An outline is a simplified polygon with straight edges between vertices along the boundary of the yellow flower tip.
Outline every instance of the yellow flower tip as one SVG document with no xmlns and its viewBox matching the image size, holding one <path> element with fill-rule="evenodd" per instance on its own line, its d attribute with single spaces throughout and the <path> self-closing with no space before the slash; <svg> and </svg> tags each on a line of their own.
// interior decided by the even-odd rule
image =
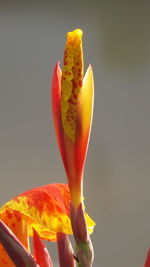
<svg viewBox="0 0 150 267">
<path fill-rule="evenodd" d="M 68 32 L 67 35 L 67 41 L 71 43 L 69 44 L 76 45 L 74 44 L 79 44 L 80 45 L 82 41 L 83 31 L 81 29 L 77 29 L 71 32 Z"/>
<path fill-rule="evenodd" d="M 79 92 L 82 87 L 83 75 L 83 62 L 82 41 L 82 37 L 83 33 L 81 29 L 77 29 L 71 32 L 68 32 L 64 56 L 64 62 L 62 70 L 61 93 L 61 113 L 62 123 L 64 130 L 65 133 L 69 139 L 73 142 L 75 141 L 76 120 L 77 106 L 77 100 Z"/>
</svg>

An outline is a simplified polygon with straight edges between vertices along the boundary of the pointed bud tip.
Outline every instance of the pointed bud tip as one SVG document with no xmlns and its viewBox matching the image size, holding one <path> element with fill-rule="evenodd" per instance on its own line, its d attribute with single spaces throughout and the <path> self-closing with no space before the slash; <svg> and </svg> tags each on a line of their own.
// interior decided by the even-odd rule
<svg viewBox="0 0 150 267">
<path fill-rule="evenodd" d="M 34 256 L 36 260 L 40 267 L 53 267 L 52 261 L 49 254 L 47 249 L 44 244 L 42 240 L 34 228 L 33 229 L 33 242 Z"/>
<path fill-rule="evenodd" d="M 70 267 L 75 267 L 73 254 L 73 250 L 71 244 L 67 235 L 63 233 L 57 233 L 57 243 L 58 251 L 60 266 L 63 267 L 69 266 Z"/>
<path fill-rule="evenodd" d="M 72 225 L 74 236 L 76 240 L 76 241 L 80 241 L 84 243 L 88 241 L 88 234 L 87 227 L 84 214 L 83 207 L 82 203 L 81 202 L 77 208 L 74 208 L 73 204 L 71 202 L 71 207 L 70 205 L 71 211 L 71 219 Z"/>
<path fill-rule="evenodd" d="M 21 243 L 19 240 L 7 226 L 1 221 L 0 222 L 0 241 L 9 256 L 16 266 L 20 266 L 24 267 L 27 266 L 32 267 L 36 267 L 38 266 L 32 256 Z"/>
</svg>

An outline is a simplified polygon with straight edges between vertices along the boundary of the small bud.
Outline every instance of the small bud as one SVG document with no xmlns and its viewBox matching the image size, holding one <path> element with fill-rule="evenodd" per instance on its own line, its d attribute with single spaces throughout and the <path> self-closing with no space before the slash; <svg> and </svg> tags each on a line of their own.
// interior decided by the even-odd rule
<svg viewBox="0 0 150 267">
<path fill-rule="evenodd" d="M 77 208 L 74 207 L 72 203 L 71 204 L 70 208 L 71 214 L 71 220 L 73 232 L 75 238 L 76 244 L 75 253 L 75 257 L 77 260 L 79 264 L 79 266 L 86 267 L 91 267 L 94 259 L 94 253 L 93 248 L 90 237 L 87 230 L 87 227 L 84 215 L 83 207 L 81 202 Z"/>
<path fill-rule="evenodd" d="M 85 219 L 84 215 L 83 206 L 82 208 L 82 203 L 80 203 L 78 207 L 77 206 L 77 210 L 73 205 L 71 201 L 71 209 L 70 207 L 71 213 L 71 217 L 72 227 L 74 235 L 74 236 L 77 242 L 78 241 L 87 242 L 88 240 L 88 233 Z"/>
<path fill-rule="evenodd" d="M 71 244 L 67 235 L 62 233 L 57 233 L 57 241 L 58 253 L 59 257 L 60 267 L 75 267 L 73 252 L 73 250 Z"/>
<path fill-rule="evenodd" d="M 3 246 L 11 259 L 17 267 L 38 267 L 38 266 L 34 259 L 31 255 L 21 243 L 19 240 L 7 226 L 1 221 L 0 222 L 0 242 Z"/>
<path fill-rule="evenodd" d="M 83 210 L 82 205 L 82 203 L 80 203 L 77 209 L 75 219 L 76 233 L 78 240 L 82 241 L 83 242 L 87 242 L 88 240 L 88 235 L 86 223 Z"/>
<path fill-rule="evenodd" d="M 91 240 L 89 236 L 88 237 L 88 241 L 84 243 L 82 242 L 76 242 L 75 255 L 78 260 L 79 266 L 86 267 L 92 267 L 93 262 L 94 258 L 94 252 Z"/>
<path fill-rule="evenodd" d="M 40 267 L 53 267 L 52 261 L 49 254 L 47 249 L 41 239 L 38 234 L 35 230 L 34 228 L 33 231 L 33 244 L 34 256 L 36 260 Z"/>
</svg>

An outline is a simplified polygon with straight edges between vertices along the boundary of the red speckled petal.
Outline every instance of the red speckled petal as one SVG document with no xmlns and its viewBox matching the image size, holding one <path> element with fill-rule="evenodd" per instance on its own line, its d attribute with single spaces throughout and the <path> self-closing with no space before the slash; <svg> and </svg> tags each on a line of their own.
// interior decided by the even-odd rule
<svg viewBox="0 0 150 267">
<path fill-rule="evenodd" d="M 28 230 L 30 236 L 33 236 L 33 228 L 36 230 L 41 238 L 46 239 L 50 241 L 56 241 L 56 233 L 60 232 L 68 234 L 72 234 L 70 219 L 70 196 L 67 184 L 49 184 L 49 185 L 38 187 L 21 194 L 9 201 L 4 206 L 0 208 L 0 218 L 13 232 L 29 251 L 28 242 Z M 7 255 L 1 245 L 0 247 L 0 266 L 2 267 L 6 266 L 13 267 L 15 266 L 9 262 Z M 85 214 L 88 226 L 89 233 L 93 232 L 94 223 L 87 214 Z"/>
<path fill-rule="evenodd" d="M 69 208 L 70 196 L 67 184 L 50 184 L 45 186 L 44 186 L 33 189 L 19 195 L 15 198 L 6 203 L 0 210 L 0 218 L 7 224 L 10 229 L 14 230 L 13 226 L 17 226 L 19 222 L 18 220 L 23 221 L 28 221 L 29 229 L 29 233 L 32 237 L 32 227 L 38 232 L 41 237 L 50 241 L 56 240 L 56 232 L 59 231 L 67 233 L 72 233 L 71 229 L 69 215 Z M 12 213 L 13 211 L 15 214 L 12 218 Z M 21 217 L 24 216 L 25 218 Z"/>
<path fill-rule="evenodd" d="M 42 238 L 51 241 L 56 241 L 56 232 L 62 232 L 68 234 L 72 234 L 70 219 L 70 195 L 69 190 L 67 184 L 51 184 L 39 187 L 38 187 L 25 192 L 19 195 L 5 204 L 0 210 L 0 218 L 16 235 L 20 240 L 20 236 L 22 236 L 22 233 L 27 232 L 25 225 L 28 224 L 29 228 L 29 235 L 32 236 L 33 232 L 32 228 L 34 228 Z M 89 228 L 89 232 L 91 232 L 94 225 L 93 221 L 85 214 Z M 21 241 L 28 249 L 28 244 L 24 241 L 23 236 Z M 21 226 L 24 225 L 24 228 Z"/>
</svg>

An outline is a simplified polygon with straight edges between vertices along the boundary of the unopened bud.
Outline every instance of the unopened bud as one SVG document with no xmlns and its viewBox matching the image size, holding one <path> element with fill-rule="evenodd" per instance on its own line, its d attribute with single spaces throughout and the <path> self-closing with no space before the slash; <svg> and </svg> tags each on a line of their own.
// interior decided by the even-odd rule
<svg viewBox="0 0 150 267">
<path fill-rule="evenodd" d="M 19 240 L 7 226 L 1 221 L 0 222 L 0 242 L 3 246 L 11 259 L 16 266 L 19 267 L 37 267 L 39 266 L 31 255 L 21 243 Z"/>
<path fill-rule="evenodd" d="M 34 256 L 36 260 L 40 267 L 53 267 L 52 261 L 50 257 L 49 253 L 43 242 L 38 234 L 35 230 L 34 228 L 33 231 L 33 242 Z"/>
<path fill-rule="evenodd" d="M 75 253 L 75 257 L 78 262 L 79 266 L 84 267 L 91 267 L 93 262 L 94 257 L 94 253 L 93 248 L 90 237 L 87 230 L 87 227 L 84 214 L 82 203 L 81 202 L 77 208 L 74 207 L 72 203 L 71 204 L 70 208 L 71 212 L 71 218 L 72 228 L 76 243 Z"/>
<path fill-rule="evenodd" d="M 67 235 L 63 233 L 57 233 L 57 241 L 58 253 L 59 257 L 60 267 L 75 267 L 73 252 L 73 250 L 71 244 Z"/>
</svg>

